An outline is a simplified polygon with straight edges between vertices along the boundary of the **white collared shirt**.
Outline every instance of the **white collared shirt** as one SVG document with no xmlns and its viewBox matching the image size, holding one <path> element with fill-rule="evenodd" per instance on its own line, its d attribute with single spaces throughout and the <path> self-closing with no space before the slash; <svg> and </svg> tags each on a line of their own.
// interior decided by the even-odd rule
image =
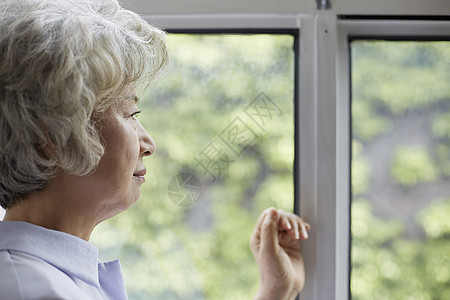
<svg viewBox="0 0 450 300">
<path fill-rule="evenodd" d="M 115 299 L 120 300 L 127 299 L 121 268 L 118 260 L 102 263 L 98 259 L 98 249 L 88 242 L 72 235 L 23 222 L 3 221 L 0 224 L 0 300 L 33 299 L 74 299 L 78 300 L 91 299 Z"/>
</svg>

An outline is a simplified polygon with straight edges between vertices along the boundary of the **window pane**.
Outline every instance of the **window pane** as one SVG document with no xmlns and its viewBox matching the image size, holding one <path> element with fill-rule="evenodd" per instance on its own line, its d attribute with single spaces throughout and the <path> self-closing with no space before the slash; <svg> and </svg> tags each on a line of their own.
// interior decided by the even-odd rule
<svg viewBox="0 0 450 300">
<path fill-rule="evenodd" d="M 294 37 L 290 35 L 215 35 L 169 34 L 169 40 L 172 62 L 172 68 L 166 77 L 153 84 L 141 98 L 142 114 L 138 117 L 157 143 L 156 155 L 146 159 L 148 174 L 141 198 L 129 211 L 100 225 L 94 232 L 93 240 L 99 246 L 104 260 L 120 256 L 129 293 L 131 299 L 251 299 L 257 288 L 259 274 L 248 245 L 249 238 L 260 212 L 270 206 L 293 210 L 294 108 Z"/>
<path fill-rule="evenodd" d="M 358 40 L 351 43 L 352 87 L 352 205 L 351 214 L 352 254 L 351 291 L 353 299 L 450 299 L 450 89 L 450 41 L 421 42 L 403 41 L 370 41 Z"/>
</svg>

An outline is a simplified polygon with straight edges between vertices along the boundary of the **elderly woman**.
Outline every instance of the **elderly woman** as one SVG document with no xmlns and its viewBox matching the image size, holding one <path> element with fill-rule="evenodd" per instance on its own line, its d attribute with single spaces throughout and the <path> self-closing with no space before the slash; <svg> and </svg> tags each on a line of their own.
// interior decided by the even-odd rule
<svg viewBox="0 0 450 300">
<path fill-rule="evenodd" d="M 121 8 L 115 0 L 2 0 L 0 4 L 0 205 L 7 210 L 4 221 L 0 223 L 0 299 L 127 299 L 126 293 L 118 260 L 99 264 L 97 248 L 88 242 L 91 233 L 97 224 L 127 209 L 139 198 L 146 171 L 142 159 L 155 153 L 155 143 L 136 118 L 138 91 L 160 75 L 168 62 L 164 33 L 148 24 L 133 12 Z M 304 285 L 304 270 L 299 240 L 307 238 L 308 224 L 293 214 L 271 208 L 262 213 L 251 239 L 251 247 L 260 270 L 260 287 L 256 299 L 294 299 Z"/>
</svg>

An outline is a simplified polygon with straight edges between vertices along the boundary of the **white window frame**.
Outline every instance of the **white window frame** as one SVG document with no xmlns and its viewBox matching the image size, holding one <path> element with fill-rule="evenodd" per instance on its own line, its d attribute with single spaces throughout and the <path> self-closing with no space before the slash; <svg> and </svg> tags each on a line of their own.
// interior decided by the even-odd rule
<svg viewBox="0 0 450 300">
<path fill-rule="evenodd" d="M 304 253 L 307 270 L 307 280 L 301 299 L 315 300 L 328 299 L 349 299 L 350 259 L 350 152 L 351 139 L 350 134 L 350 77 L 349 38 L 365 38 L 376 37 L 393 39 L 397 38 L 424 39 L 448 39 L 450 35 L 450 21 L 439 21 L 359 20 L 340 20 L 334 15 L 316 15 L 303 18 L 301 24 L 300 42 L 304 44 L 300 51 L 301 58 L 300 65 L 300 126 L 300 138 L 300 212 L 312 222 L 311 238 L 304 245 Z"/>
<path fill-rule="evenodd" d="M 314 14 L 323 11 L 327 14 L 342 15 L 434 15 L 446 16 L 450 15 L 450 5 L 448 0 L 275 0 L 231 0 L 221 1 L 199 0 L 123 0 L 122 1 L 126 7 L 147 15 L 193 15 L 198 14 L 202 15 L 215 14 L 283 14 L 287 15 L 294 14 Z M 326 6 L 328 9 L 321 9 Z"/>
</svg>

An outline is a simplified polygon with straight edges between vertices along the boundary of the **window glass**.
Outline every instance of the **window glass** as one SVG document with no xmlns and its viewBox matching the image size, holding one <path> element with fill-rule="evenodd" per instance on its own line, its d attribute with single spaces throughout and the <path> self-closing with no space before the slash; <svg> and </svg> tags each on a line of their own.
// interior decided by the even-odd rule
<svg viewBox="0 0 450 300">
<path fill-rule="evenodd" d="M 351 250 L 351 289 L 352 299 L 450 299 L 450 89 L 450 41 L 396 41 L 356 40 L 351 42 L 352 124 L 352 187 L 351 226 L 352 239 Z"/>
<path fill-rule="evenodd" d="M 249 238 L 259 215 L 266 207 L 273 206 L 292 211 L 294 199 L 293 175 L 294 141 L 294 36 L 278 34 L 169 34 L 168 40 L 172 66 L 167 76 L 152 84 L 141 98 L 139 105 L 142 110 L 139 118 L 157 144 L 156 155 L 146 159 L 147 175 L 141 198 L 129 211 L 99 225 L 93 235 L 93 242 L 98 245 L 104 260 L 120 257 L 130 299 L 251 299 L 258 288 L 259 274 L 249 247 Z"/>
</svg>

